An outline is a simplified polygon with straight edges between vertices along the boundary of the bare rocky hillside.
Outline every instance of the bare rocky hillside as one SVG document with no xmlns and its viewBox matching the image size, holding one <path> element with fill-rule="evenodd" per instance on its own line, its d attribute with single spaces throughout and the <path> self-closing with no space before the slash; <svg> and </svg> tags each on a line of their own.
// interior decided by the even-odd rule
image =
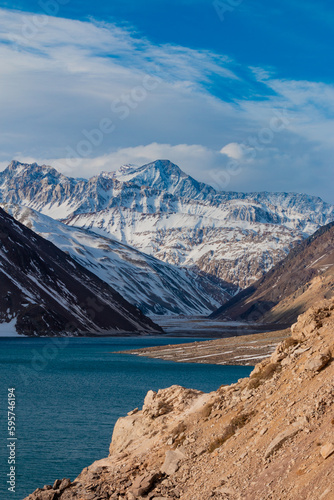
<svg viewBox="0 0 334 500">
<path fill-rule="evenodd" d="M 330 299 L 334 294 L 334 222 L 322 227 L 322 228 L 295 248 L 286 258 L 275 266 L 261 279 L 238 294 L 211 315 L 211 318 L 227 320 L 271 323 L 292 324 L 296 319 L 298 315 L 304 312 L 316 302 L 323 299 Z"/>
<path fill-rule="evenodd" d="M 209 394 L 176 386 L 147 394 L 142 410 L 135 409 L 127 417 L 119 419 L 114 430 L 109 457 L 99 461 L 84 470 L 73 483 L 65 479 L 35 492 L 26 500 L 81 500 L 122 499 L 126 500 L 145 499 L 165 500 L 170 499 L 197 500 L 216 499 L 245 500 L 332 500 L 334 496 L 334 362 L 334 300 L 312 308 L 298 319 L 291 329 L 291 336 L 280 344 L 270 358 L 257 365 L 249 378 L 242 379 L 230 386 L 224 386 Z"/>
</svg>

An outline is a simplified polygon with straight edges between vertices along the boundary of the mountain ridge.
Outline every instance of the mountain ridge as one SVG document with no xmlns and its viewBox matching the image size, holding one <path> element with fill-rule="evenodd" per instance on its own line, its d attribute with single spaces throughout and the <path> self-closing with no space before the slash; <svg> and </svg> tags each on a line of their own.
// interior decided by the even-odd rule
<svg viewBox="0 0 334 500">
<path fill-rule="evenodd" d="M 115 334 L 124 332 L 144 334 L 162 333 L 162 329 L 129 303 L 109 285 L 87 270 L 55 246 L 15 220 L 0 208 L 0 332 L 6 334 L 10 323 L 10 331 L 14 328 L 17 334 L 32 336 L 50 336 Z"/>
<path fill-rule="evenodd" d="M 238 288 L 218 281 L 214 285 L 213 280 L 189 270 L 176 267 L 145 254 L 116 240 L 106 236 L 100 236 L 82 229 L 68 226 L 45 215 L 39 213 L 30 208 L 11 205 L 0 204 L 11 215 L 20 222 L 67 253 L 80 264 L 116 289 L 124 298 L 137 307 L 145 314 L 150 315 L 172 314 L 185 315 L 206 315 L 213 311 L 234 294 Z"/>
<path fill-rule="evenodd" d="M 192 269 L 244 288 L 257 280 L 274 265 L 288 254 L 293 247 L 320 227 L 334 219 L 334 207 L 318 198 L 303 194 L 279 193 L 249 193 L 219 192 L 210 186 L 197 181 L 167 160 L 159 160 L 137 168 L 123 169 L 106 174 L 100 174 L 87 180 L 66 177 L 50 167 L 12 163 L 0 176 L 0 202 L 5 203 L 20 204 L 62 221 L 69 225 L 91 230 L 101 235 L 111 236 L 123 243 L 171 264 Z"/>
</svg>

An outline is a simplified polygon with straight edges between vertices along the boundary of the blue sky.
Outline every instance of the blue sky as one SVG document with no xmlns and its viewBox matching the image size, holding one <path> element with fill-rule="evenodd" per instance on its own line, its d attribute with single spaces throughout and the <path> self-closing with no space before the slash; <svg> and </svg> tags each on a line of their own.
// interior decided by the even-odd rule
<svg viewBox="0 0 334 500">
<path fill-rule="evenodd" d="M 2 169 L 12 158 L 51 163 L 69 175 L 90 176 L 102 170 L 113 170 L 123 163 L 141 164 L 159 157 L 169 158 L 190 174 L 221 189 L 295 191 L 319 195 L 332 203 L 334 108 L 333 64 L 334 6 L 328 1 L 271 0 L 230 0 L 214 2 L 202 0 L 114 0 L 110 2 L 80 2 L 72 0 L 20 0 L 16 2 L 0 2 L 0 53 L 1 63 L 0 86 L 0 164 Z"/>
</svg>

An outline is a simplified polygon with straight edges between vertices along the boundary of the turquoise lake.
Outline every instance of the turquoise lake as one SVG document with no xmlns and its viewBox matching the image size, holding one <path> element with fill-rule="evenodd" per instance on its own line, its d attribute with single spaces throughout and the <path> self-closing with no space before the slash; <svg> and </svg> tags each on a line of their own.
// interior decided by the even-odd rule
<svg viewBox="0 0 334 500">
<path fill-rule="evenodd" d="M 252 367 L 176 363 L 115 353 L 115 351 L 143 347 L 199 341 L 199 338 L 146 338 L 86 338 L 66 339 L 0 338 L 0 397 L 1 419 L 0 438 L 1 442 L 0 463 L 0 499 L 5 500 L 20 500 L 37 488 L 52 483 L 58 478 L 68 477 L 73 480 L 83 469 L 94 461 L 107 456 L 114 425 L 117 419 L 136 407 L 141 407 L 148 389 L 156 390 L 175 384 L 208 392 L 215 390 L 222 384 L 229 384 L 249 375 Z M 7 402 L 9 387 L 14 387 L 16 395 L 16 493 L 7 490 L 8 456 Z"/>
</svg>

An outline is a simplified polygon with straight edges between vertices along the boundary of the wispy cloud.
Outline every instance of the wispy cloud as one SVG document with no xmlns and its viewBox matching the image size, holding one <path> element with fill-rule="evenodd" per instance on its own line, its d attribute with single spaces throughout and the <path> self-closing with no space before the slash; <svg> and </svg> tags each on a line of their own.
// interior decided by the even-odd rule
<svg viewBox="0 0 334 500">
<path fill-rule="evenodd" d="M 208 172 L 215 174 L 227 167 L 232 157 L 240 163 L 239 173 L 231 178 L 228 188 L 247 190 L 267 189 L 305 191 L 322 194 L 327 199 L 332 198 L 331 190 L 322 179 L 333 175 L 330 168 L 333 155 L 334 107 L 334 86 L 325 83 L 279 79 L 272 68 L 244 68 L 225 54 L 172 45 L 156 45 L 129 29 L 92 20 L 84 22 L 44 16 L 38 27 L 33 15 L 2 9 L 0 19 L 0 49 L 1 67 L 0 90 L 0 165 L 4 165 L 14 157 L 18 159 L 33 159 L 58 165 L 72 175 L 93 175 L 99 171 L 117 168 L 122 163 L 140 164 L 161 157 L 169 158 L 194 176 L 209 181 Z M 282 129 L 271 131 L 271 125 L 280 113 L 290 117 Z M 69 150 L 79 157 L 77 162 L 68 163 Z M 257 154 L 243 155 L 245 147 Z M 101 132 L 102 123 L 109 126 L 108 132 Z M 91 141 L 84 153 L 84 141 Z M 151 86 L 148 77 L 153 77 Z"/>
</svg>

